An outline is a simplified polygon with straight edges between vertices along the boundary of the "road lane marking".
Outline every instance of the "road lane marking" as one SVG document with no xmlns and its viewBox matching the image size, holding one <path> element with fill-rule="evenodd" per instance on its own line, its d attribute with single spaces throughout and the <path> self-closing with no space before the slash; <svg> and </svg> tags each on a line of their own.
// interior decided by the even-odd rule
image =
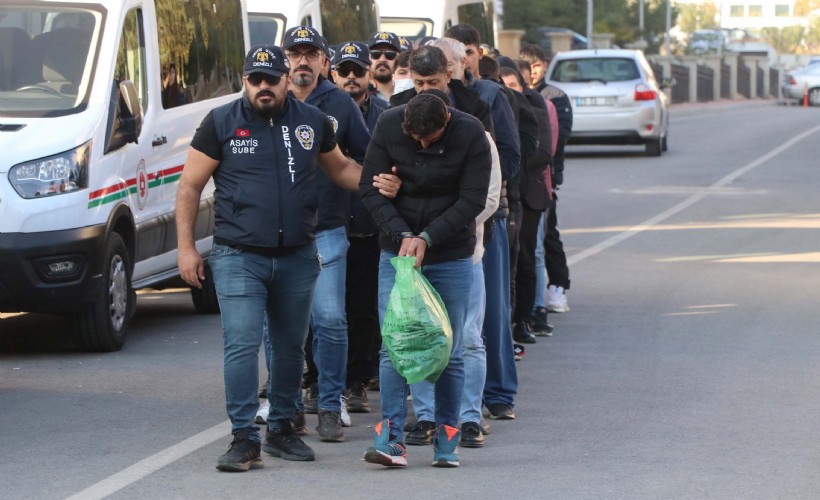
<svg viewBox="0 0 820 500">
<path fill-rule="evenodd" d="M 725 176 L 710 186 L 704 188 L 683 201 L 665 211 L 650 218 L 643 222 L 605 240 L 600 243 L 567 258 L 567 265 L 571 266 L 591 257 L 655 226 L 688 208 L 709 195 L 713 191 L 724 187 L 730 184 L 740 177 L 759 167 L 805 138 L 820 131 L 820 124 L 785 142 L 768 153 L 748 163 Z"/>
<path fill-rule="evenodd" d="M 160 469 L 230 434 L 231 430 L 230 420 L 226 420 L 181 442 L 169 447 L 134 464 L 69 497 L 68 500 L 93 500 L 102 499 L 134 483 Z"/>
</svg>

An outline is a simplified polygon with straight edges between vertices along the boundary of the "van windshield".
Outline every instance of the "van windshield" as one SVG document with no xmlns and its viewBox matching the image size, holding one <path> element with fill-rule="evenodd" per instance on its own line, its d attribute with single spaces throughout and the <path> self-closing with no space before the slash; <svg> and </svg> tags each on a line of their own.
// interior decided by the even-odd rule
<svg viewBox="0 0 820 500">
<path fill-rule="evenodd" d="M 37 117 L 58 116 L 76 113 L 84 110 L 88 102 L 104 13 L 101 7 L 96 9 L 85 4 L 80 7 L 75 4 L 64 4 L 29 0 L 24 2 L 0 4 L 0 117 Z"/>
</svg>

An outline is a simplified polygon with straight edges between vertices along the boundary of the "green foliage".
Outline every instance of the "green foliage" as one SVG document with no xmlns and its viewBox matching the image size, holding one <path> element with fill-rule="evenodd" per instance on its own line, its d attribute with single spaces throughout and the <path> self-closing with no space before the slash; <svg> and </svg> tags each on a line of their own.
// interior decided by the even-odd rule
<svg viewBox="0 0 820 500">
<path fill-rule="evenodd" d="M 794 53 L 799 51 L 804 37 L 804 28 L 798 25 L 782 28 L 768 27 L 762 28 L 761 33 L 762 37 L 779 53 Z"/>
<path fill-rule="evenodd" d="M 684 4 L 677 6 L 680 13 L 677 25 L 684 33 L 691 34 L 698 30 L 715 28 L 718 24 L 717 19 L 718 10 L 714 3 L 709 2 L 701 4 Z"/>
<path fill-rule="evenodd" d="M 586 0 L 504 0 L 503 25 L 506 29 L 525 29 L 524 43 L 541 44 L 542 38 L 537 28 L 543 26 L 565 27 L 586 35 L 586 18 L 587 4 Z M 640 38 L 639 25 L 639 2 L 635 0 L 594 0 L 593 13 L 593 32 L 598 33 L 611 33 L 615 35 L 613 43 L 623 46 Z M 666 0 L 646 0 L 644 14 L 645 33 L 644 38 L 650 43 L 647 52 L 656 52 L 665 32 Z M 672 25 L 676 23 L 677 8 L 672 9 Z"/>
</svg>

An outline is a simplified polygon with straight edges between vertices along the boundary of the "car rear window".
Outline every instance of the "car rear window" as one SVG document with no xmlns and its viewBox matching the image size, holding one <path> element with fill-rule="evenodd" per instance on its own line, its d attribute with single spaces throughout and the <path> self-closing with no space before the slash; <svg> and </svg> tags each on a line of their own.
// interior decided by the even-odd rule
<svg viewBox="0 0 820 500">
<path fill-rule="evenodd" d="M 598 81 L 607 82 L 635 80 L 641 78 L 636 64 L 632 59 L 624 58 L 601 58 L 566 59 L 559 61 L 553 70 L 551 80 L 559 82 L 583 82 Z"/>
</svg>

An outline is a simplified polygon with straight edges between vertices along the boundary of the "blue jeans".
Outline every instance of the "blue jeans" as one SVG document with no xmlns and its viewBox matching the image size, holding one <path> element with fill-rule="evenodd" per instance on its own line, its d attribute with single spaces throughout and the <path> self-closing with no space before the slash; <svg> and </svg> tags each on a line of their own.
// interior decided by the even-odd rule
<svg viewBox="0 0 820 500">
<path fill-rule="evenodd" d="M 471 282 L 471 258 L 467 258 L 426 265 L 422 265 L 421 269 L 425 277 L 440 295 L 448 314 L 453 332 L 453 347 L 449 363 L 435 384 L 435 423 L 439 425 L 444 424 L 455 427 L 458 425 L 459 413 L 464 386 L 464 361 L 462 357 L 462 336 L 467 314 L 467 305 Z M 407 401 L 408 387 L 405 379 L 398 374 L 393 365 L 383 344 L 380 353 L 380 392 L 383 418 L 390 418 L 390 436 L 403 436 L 403 429 L 407 413 Z M 395 281 L 395 270 L 389 261 L 396 253 L 381 251 L 379 267 L 379 319 L 383 324 L 390 293 Z"/>
<path fill-rule="evenodd" d="M 340 398 L 345 388 L 348 344 L 347 323 L 345 309 L 347 254 L 349 243 L 344 226 L 317 232 L 316 243 L 321 263 L 321 271 L 316 284 L 311 313 L 311 323 L 313 331 L 312 354 L 318 373 L 319 409 L 341 412 Z M 303 404 L 298 397 L 299 405 Z"/>
<path fill-rule="evenodd" d="M 537 307 L 546 307 L 546 301 L 545 297 L 547 284 L 545 263 L 544 246 L 544 231 L 545 219 L 543 214 L 539 223 L 535 251 L 535 273 L 536 279 L 535 284 L 536 286 L 535 291 L 533 313 Z"/>
<path fill-rule="evenodd" d="M 486 376 L 486 353 L 482 335 L 482 329 L 484 320 L 486 300 L 483 265 L 479 263 L 472 265 L 472 281 L 468 296 L 466 318 L 463 334 L 463 354 L 465 378 L 460 413 L 460 420 L 462 424 L 466 422 L 480 422 L 483 390 Z M 433 384 L 423 381 L 410 386 L 413 397 L 413 406 L 418 420 L 434 421 L 435 396 Z"/>
<path fill-rule="evenodd" d="M 484 321 L 484 338 L 487 356 L 487 371 L 484 389 L 484 403 L 488 406 L 495 403 L 513 405 L 518 385 L 514 355 L 511 322 L 509 250 L 505 219 L 495 218 L 493 237 L 490 243 L 486 245 L 483 260 L 485 279 L 486 301 L 487 306 Z"/>
<path fill-rule="evenodd" d="M 273 432 L 289 426 L 295 410 L 293 395 L 300 387 L 304 361 L 304 344 L 307 333 L 313 293 L 320 266 L 315 244 L 311 242 L 288 255 L 280 257 L 267 257 L 214 243 L 209 261 L 220 306 L 224 343 L 224 374 L 227 412 L 232 424 L 232 431 L 249 430 L 258 439 L 258 428 L 253 423 L 259 405 L 257 394 L 259 380 L 258 365 L 258 353 L 263 334 L 263 324 L 266 313 L 270 324 L 269 336 L 272 347 L 272 360 L 268 367 L 270 374 L 268 397 L 271 407 L 267 425 Z"/>
</svg>

